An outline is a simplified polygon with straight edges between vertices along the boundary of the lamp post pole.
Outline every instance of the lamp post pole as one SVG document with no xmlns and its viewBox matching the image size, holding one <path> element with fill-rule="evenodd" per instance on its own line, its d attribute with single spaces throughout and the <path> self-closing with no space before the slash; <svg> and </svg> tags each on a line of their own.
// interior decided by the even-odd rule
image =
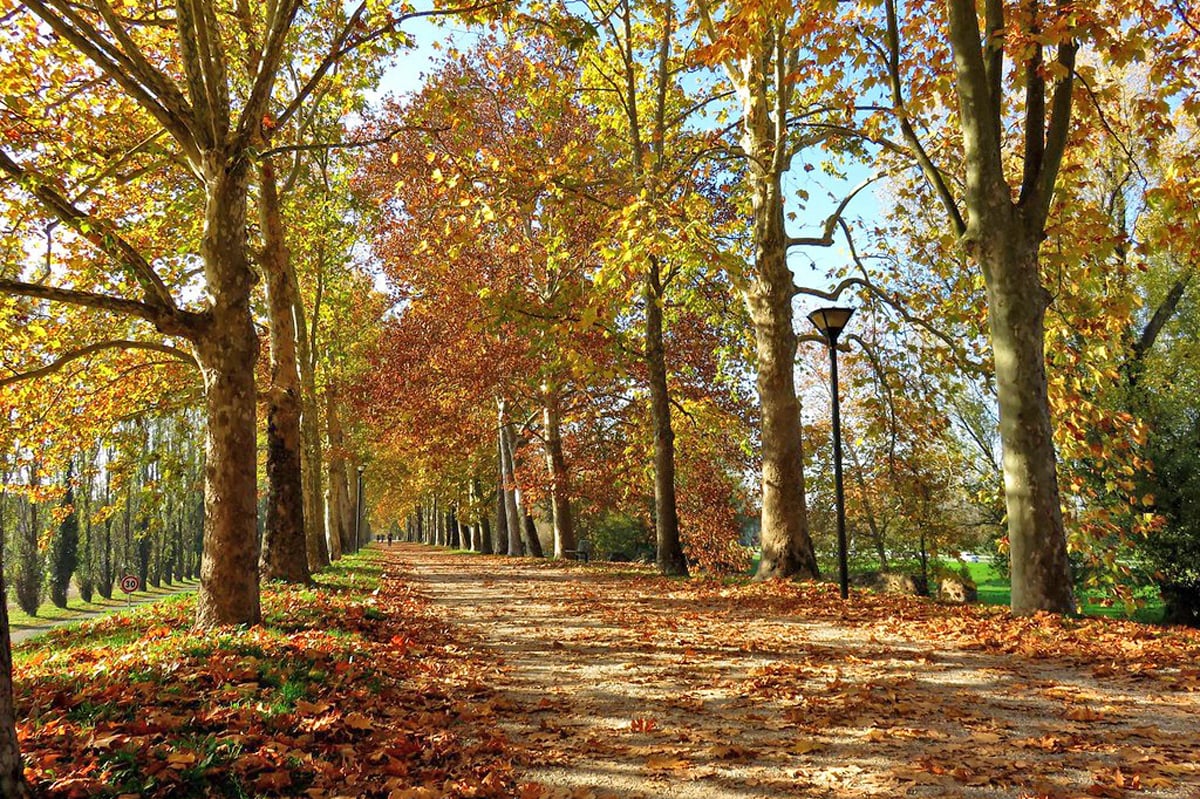
<svg viewBox="0 0 1200 799">
<path fill-rule="evenodd" d="M 824 308 L 813 312 L 808 317 L 824 336 L 828 344 L 831 360 L 832 432 L 834 463 L 840 596 L 844 599 L 848 599 L 848 563 L 842 459 L 842 445 L 838 372 L 837 341 L 840 334 L 845 327 L 854 309 L 846 308 Z"/>
<path fill-rule="evenodd" d="M 361 530 L 363 511 L 363 475 L 365 470 L 365 466 L 360 464 L 357 468 L 356 512 L 355 527 L 354 531 L 355 537 L 354 550 L 356 553 L 361 546 Z"/>
</svg>

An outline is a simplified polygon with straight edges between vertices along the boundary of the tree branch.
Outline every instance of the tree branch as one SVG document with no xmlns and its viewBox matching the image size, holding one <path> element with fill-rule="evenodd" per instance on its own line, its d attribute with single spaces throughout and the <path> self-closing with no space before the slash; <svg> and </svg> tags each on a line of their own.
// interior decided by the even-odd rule
<svg viewBox="0 0 1200 799">
<path fill-rule="evenodd" d="M 832 246 L 834 231 L 838 224 L 842 222 L 842 216 L 849 203 L 864 189 L 881 178 L 883 174 L 876 174 L 864 180 L 857 186 L 842 200 L 834 211 L 825 221 L 821 237 L 788 237 L 787 247 L 798 246 L 821 246 L 825 247 Z"/>
<path fill-rule="evenodd" d="M 259 154 L 259 159 L 265 159 L 276 155 L 295 152 L 304 152 L 359 148 L 388 143 L 401 133 L 412 132 L 438 133 L 448 131 L 449 127 L 410 126 L 406 125 L 393 128 L 386 134 L 368 139 L 346 142 L 335 142 L 283 145 L 266 150 Z"/>
<path fill-rule="evenodd" d="M 4 150 L 0 150 L 0 171 L 5 172 L 37 199 L 45 208 L 127 270 L 144 291 L 146 304 L 157 307 L 166 315 L 177 310 L 174 300 L 162 279 L 134 247 L 114 230 L 107 222 L 93 218 L 38 176 L 12 160 Z"/>
<path fill-rule="evenodd" d="M 199 364 L 193 355 L 170 345 L 132 340 L 109 340 L 91 344 L 64 354 L 48 364 L 36 369 L 0 378 L 0 387 L 27 380 L 37 379 L 58 372 L 70 363 L 98 352 L 111 349 L 129 350 L 134 349 L 148 350 L 164 353 L 198 368 Z"/>
<path fill-rule="evenodd" d="M 21 281 L 0 278 L 0 293 L 29 297 L 54 302 L 102 310 L 143 319 L 152 323 L 160 332 L 193 340 L 199 335 L 209 319 L 208 315 L 178 310 L 174 311 L 134 300 L 115 296 L 28 283 Z"/>
<path fill-rule="evenodd" d="M 53 30 L 72 44 L 88 59 L 119 85 L 166 129 L 179 144 L 190 162 L 199 163 L 200 150 L 192 128 L 192 112 L 184 97 L 168 78 L 152 68 L 147 72 L 141 69 L 129 54 L 124 53 L 105 38 L 99 31 L 76 13 L 73 4 L 64 0 L 26 0 L 24 5 L 40 18 Z"/>
<path fill-rule="evenodd" d="M 911 123 L 901 81 L 900 68 L 900 36 L 895 4 L 896 0 L 885 0 L 887 19 L 888 68 L 895 114 L 898 118 L 901 132 L 927 179 L 942 203 L 958 236 L 966 232 L 966 222 L 952 192 L 941 171 L 933 162 Z"/>
</svg>

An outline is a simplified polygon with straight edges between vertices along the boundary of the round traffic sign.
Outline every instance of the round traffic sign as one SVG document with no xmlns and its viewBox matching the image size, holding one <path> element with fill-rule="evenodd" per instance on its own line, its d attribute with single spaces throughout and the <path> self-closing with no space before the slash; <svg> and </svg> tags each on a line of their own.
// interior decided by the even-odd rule
<svg viewBox="0 0 1200 799">
<path fill-rule="evenodd" d="M 138 577 L 134 575 L 124 575 L 120 581 L 120 586 L 123 591 L 128 594 L 131 594 L 138 590 L 140 586 L 140 581 Z"/>
</svg>

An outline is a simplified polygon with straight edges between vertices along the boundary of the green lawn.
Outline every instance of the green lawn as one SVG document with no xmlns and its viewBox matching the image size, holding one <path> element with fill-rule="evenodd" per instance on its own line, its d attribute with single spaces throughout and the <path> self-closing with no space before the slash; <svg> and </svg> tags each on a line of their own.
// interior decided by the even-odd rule
<svg viewBox="0 0 1200 799">
<path fill-rule="evenodd" d="M 989 562 L 964 563 L 968 574 L 977 587 L 979 602 L 983 604 L 1008 606 L 1011 602 L 1011 588 L 1008 580 Z M 1138 597 L 1145 604 L 1135 610 L 1129 618 L 1139 622 L 1158 623 L 1162 621 L 1164 609 L 1160 598 L 1155 590 L 1148 588 L 1137 592 Z M 1082 615 L 1124 618 L 1128 615 L 1122 603 L 1104 604 L 1100 597 L 1085 596 L 1080 597 L 1080 611 Z M 827 579 L 836 578 L 836 564 L 822 563 L 823 572 Z M 851 564 L 850 575 L 877 568 L 872 565 Z M 898 571 L 908 571 L 919 572 L 919 566 L 912 564 L 896 564 L 893 568 Z M 761 556 L 756 551 L 751 560 L 749 574 L 755 574 Z M 957 571 L 964 565 L 955 560 L 944 564 L 946 568 Z"/>
<path fill-rule="evenodd" d="M 147 590 L 134 592 L 128 600 L 119 587 L 115 588 L 112 600 L 105 600 L 98 594 L 94 594 L 93 601 L 87 602 L 75 594 L 69 598 L 65 609 L 56 607 L 47 600 L 40 606 L 36 617 L 28 615 L 13 602 L 8 603 L 9 625 L 12 630 L 38 629 L 57 622 L 90 618 L 98 613 L 121 609 L 129 605 L 183 591 L 195 590 L 198 585 L 198 580 L 175 580 L 172 587 L 164 586 L 158 589 L 147 585 Z"/>
<path fill-rule="evenodd" d="M 971 578 L 977 585 L 980 603 L 986 604 L 1007 605 L 1011 603 L 1011 590 L 1008 580 L 999 573 L 992 564 L 986 562 L 966 563 Z M 1155 623 L 1161 622 L 1164 609 L 1160 598 L 1153 589 L 1147 588 L 1136 592 L 1138 597 L 1144 604 L 1127 617 L 1140 622 Z M 1079 597 L 1081 614 L 1091 616 L 1104 616 L 1118 618 L 1127 618 L 1126 610 L 1122 603 L 1108 604 L 1101 597 L 1085 595 Z"/>
</svg>

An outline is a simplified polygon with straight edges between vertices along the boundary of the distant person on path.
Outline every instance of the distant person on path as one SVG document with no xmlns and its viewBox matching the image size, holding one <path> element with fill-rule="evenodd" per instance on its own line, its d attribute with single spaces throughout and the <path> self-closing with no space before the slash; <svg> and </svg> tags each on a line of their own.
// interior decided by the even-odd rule
<svg viewBox="0 0 1200 799">
<path fill-rule="evenodd" d="M 393 542 L 393 533 L 389 531 L 387 534 L 387 543 L 390 547 L 391 546 Z"/>
</svg>

